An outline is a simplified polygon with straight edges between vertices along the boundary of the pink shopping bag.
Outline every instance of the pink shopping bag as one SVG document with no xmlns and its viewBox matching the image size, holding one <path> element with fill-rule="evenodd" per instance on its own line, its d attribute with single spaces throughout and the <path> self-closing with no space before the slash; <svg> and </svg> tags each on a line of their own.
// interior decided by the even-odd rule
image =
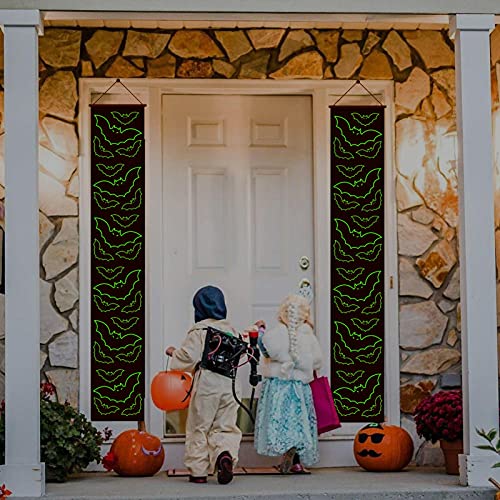
<svg viewBox="0 0 500 500">
<path fill-rule="evenodd" d="M 318 377 L 316 372 L 314 372 L 314 379 L 310 384 L 317 420 L 318 434 L 322 434 L 341 427 L 341 424 L 335 407 L 331 389 L 327 377 L 322 376 Z"/>
</svg>

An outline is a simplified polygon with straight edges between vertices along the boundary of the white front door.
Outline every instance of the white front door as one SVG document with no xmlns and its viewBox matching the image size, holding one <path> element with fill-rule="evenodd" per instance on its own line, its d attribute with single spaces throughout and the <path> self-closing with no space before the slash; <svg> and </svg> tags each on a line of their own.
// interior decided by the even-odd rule
<svg viewBox="0 0 500 500">
<path fill-rule="evenodd" d="M 163 126 L 162 133 L 164 216 L 165 316 L 164 345 L 179 345 L 193 322 L 192 298 L 197 289 L 208 284 L 218 286 L 225 292 L 229 319 L 237 329 L 242 329 L 262 318 L 271 325 L 275 323 L 278 306 L 287 294 L 297 292 L 301 281 L 305 279 L 312 283 L 314 274 L 313 251 L 312 121 L 311 98 L 304 96 L 268 96 L 164 95 L 162 104 Z M 300 267 L 301 256 L 311 261 L 307 270 Z"/>
</svg>

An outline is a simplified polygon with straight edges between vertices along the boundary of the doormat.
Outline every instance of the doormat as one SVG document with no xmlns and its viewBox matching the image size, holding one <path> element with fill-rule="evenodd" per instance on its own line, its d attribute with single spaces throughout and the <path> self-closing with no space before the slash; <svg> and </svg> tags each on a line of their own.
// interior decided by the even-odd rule
<svg viewBox="0 0 500 500">
<path fill-rule="evenodd" d="M 270 467 L 239 467 L 234 470 L 234 476 L 257 475 L 282 475 L 279 470 L 277 466 L 272 466 Z M 189 477 L 189 472 L 184 469 L 168 469 L 166 473 L 168 477 Z M 304 469 L 304 472 L 301 474 L 311 474 L 310 470 Z"/>
</svg>

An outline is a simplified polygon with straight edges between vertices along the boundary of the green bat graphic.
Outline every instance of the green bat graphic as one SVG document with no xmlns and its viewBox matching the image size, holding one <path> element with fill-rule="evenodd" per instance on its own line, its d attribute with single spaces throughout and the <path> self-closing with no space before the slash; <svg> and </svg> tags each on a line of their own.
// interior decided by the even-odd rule
<svg viewBox="0 0 500 500">
<path fill-rule="evenodd" d="M 382 249 L 382 243 L 379 243 L 375 245 L 370 249 L 364 250 L 366 251 L 357 252 L 357 256 L 359 259 L 373 262 L 377 259 Z"/>
<path fill-rule="evenodd" d="M 337 170 L 345 177 L 350 179 L 355 178 L 362 173 L 360 172 L 366 167 L 362 164 L 360 164 L 353 166 L 348 166 L 340 164 L 336 166 Z"/>
<path fill-rule="evenodd" d="M 377 211 L 381 208 L 382 204 L 382 191 L 380 190 L 375 193 L 374 199 L 370 202 L 366 203 L 362 208 L 363 213 L 364 212 L 370 212 Z"/>
<path fill-rule="evenodd" d="M 135 192 L 131 200 L 127 203 L 122 206 L 122 209 L 126 211 L 134 211 L 138 209 L 142 204 L 142 189 L 140 188 L 135 191 Z"/>
<path fill-rule="evenodd" d="M 95 116 L 94 114 L 96 127 L 100 130 L 102 136 L 107 143 L 112 146 L 117 146 L 125 144 L 128 142 L 134 141 L 143 134 L 140 130 L 120 125 L 112 125 L 105 116 L 96 114 Z"/>
<path fill-rule="evenodd" d="M 126 249 L 121 250 L 116 253 L 118 257 L 131 261 L 136 259 L 138 256 L 140 252 L 142 247 L 142 243 L 138 242 L 131 248 L 126 250 Z"/>
<path fill-rule="evenodd" d="M 94 286 L 93 289 L 95 292 L 109 300 L 122 302 L 127 300 L 135 291 L 136 285 L 140 282 L 142 270 L 138 269 L 130 272 L 126 275 L 124 279 L 115 282 L 111 284 L 107 283 L 101 283 Z M 125 293 L 125 295 L 121 295 Z"/>
<path fill-rule="evenodd" d="M 355 372 L 348 372 L 341 370 L 336 370 L 336 375 L 345 382 L 350 385 L 354 384 L 360 379 L 364 376 L 365 372 L 364 370 L 359 370 Z"/>
<path fill-rule="evenodd" d="M 368 315 L 377 314 L 381 311 L 382 307 L 382 293 L 380 292 L 378 293 L 377 293 L 373 301 L 367 306 L 362 310 L 362 314 Z"/>
<path fill-rule="evenodd" d="M 335 218 L 334 220 L 337 231 L 341 239 L 350 250 L 366 249 L 366 247 L 373 247 L 383 237 L 379 233 L 371 232 L 364 232 L 350 227 L 350 226 L 344 219 Z"/>
<path fill-rule="evenodd" d="M 107 165 L 100 163 L 102 164 L 96 164 L 97 169 L 98 169 L 101 174 L 107 177 L 114 177 L 114 176 L 119 174 L 124 167 L 125 165 L 122 163 L 118 163 L 114 165 Z"/>
<path fill-rule="evenodd" d="M 93 300 L 96 306 L 100 312 L 109 312 L 114 311 L 120 307 L 119 303 L 109 301 L 102 298 L 100 295 L 94 294 L 93 296 Z"/>
<path fill-rule="evenodd" d="M 127 408 L 122 412 L 123 416 L 131 416 L 136 415 L 140 413 L 142 409 L 142 397 L 139 393 L 135 398 L 134 402 Z"/>
<path fill-rule="evenodd" d="M 97 369 L 96 372 L 98 376 L 106 382 L 108 383 L 112 383 L 114 382 L 121 377 L 122 377 L 126 370 L 122 369 L 118 369 L 114 371 L 107 371 L 103 369 Z"/>
<path fill-rule="evenodd" d="M 356 357 L 357 361 L 360 363 L 372 364 L 372 365 L 377 363 L 380 356 L 382 352 L 382 346 L 377 346 L 373 351 L 365 354 L 361 354 Z"/>
<path fill-rule="evenodd" d="M 348 120 L 341 116 L 335 116 L 336 128 L 340 133 L 344 141 L 348 143 L 352 147 L 357 147 L 369 145 L 382 136 L 381 132 L 374 129 L 366 129 L 363 127 L 359 127 L 351 124 Z"/>
<path fill-rule="evenodd" d="M 110 357 L 103 353 L 101 347 L 97 341 L 96 340 L 93 344 L 93 354 L 94 360 L 98 363 L 106 364 L 110 364 L 114 363 L 114 359 Z"/>
<path fill-rule="evenodd" d="M 116 356 L 118 360 L 127 363 L 134 363 L 138 358 L 142 350 L 142 346 L 141 345 L 137 345 L 132 350 L 127 352 L 121 353 Z"/>
<path fill-rule="evenodd" d="M 337 309 L 341 314 L 349 314 L 353 312 L 356 312 L 359 308 L 360 307 L 356 304 L 344 301 L 339 297 L 334 297 L 334 302 Z"/>
<path fill-rule="evenodd" d="M 353 281 L 359 278 L 365 269 L 363 267 L 359 267 L 354 269 L 350 269 L 338 267 L 336 270 L 341 277 L 342 278 L 347 281 Z"/>
<path fill-rule="evenodd" d="M 116 214 L 112 214 L 111 217 L 113 221 L 121 227 L 125 229 L 129 228 L 132 225 L 136 222 L 139 217 L 139 214 L 133 214 L 129 216 L 123 216 Z"/>
<path fill-rule="evenodd" d="M 94 257 L 98 260 L 109 262 L 114 260 L 114 256 L 106 251 L 103 247 L 103 246 L 100 240 L 96 239 L 93 242 L 93 249 Z"/>
<path fill-rule="evenodd" d="M 334 395 L 345 404 L 366 405 L 374 395 L 380 384 L 381 374 L 374 374 L 368 378 L 365 383 L 354 387 L 340 387 L 333 391 Z"/>
<path fill-rule="evenodd" d="M 100 414 L 104 416 L 109 415 L 115 413 L 119 411 L 119 407 L 114 405 L 108 405 L 103 402 L 100 398 L 94 396 L 93 401 L 94 401 L 94 405 L 96 409 L 99 413 Z"/>
<path fill-rule="evenodd" d="M 374 404 L 368 409 L 363 412 L 362 416 L 366 418 L 373 418 L 381 416 L 383 410 L 382 405 L 382 396 L 378 395 L 375 400 Z"/>
<path fill-rule="evenodd" d="M 107 281 L 111 281 L 115 279 L 119 276 L 120 276 L 124 269 L 124 267 L 123 266 L 119 266 L 114 268 L 108 268 L 100 266 L 97 266 L 96 269 L 101 276 Z"/>
<path fill-rule="evenodd" d="M 337 285 L 333 289 L 336 295 L 341 297 L 344 300 L 348 300 L 360 303 L 360 302 L 365 303 L 372 295 L 380 282 L 381 271 L 373 271 L 363 280 L 353 283 L 349 283 Z"/>
<path fill-rule="evenodd" d="M 368 320 L 364 320 L 357 318 L 353 318 L 352 321 L 355 327 L 364 332 L 367 332 L 375 328 L 380 320 L 378 319 L 380 318 L 373 318 Z"/>
<path fill-rule="evenodd" d="M 357 407 L 349 406 L 345 405 L 344 402 L 339 400 L 340 401 L 335 401 L 336 408 L 340 416 L 345 417 L 356 414 L 358 410 Z"/>
<path fill-rule="evenodd" d="M 94 200 L 98 206 L 101 210 L 106 210 L 111 209 L 119 205 L 119 202 L 115 200 L 111 200 L 104 196 L 99 192 L 94 192 L 93 194 Z"/>
<path fill-rule="evenodd" d="M 141 309 L 142 305 L 142 292 L 138 291 L 135 295 L 133 301 L 128 304 L 130 305 L 125 306 L 122 311 L 123 313 L 128 314 L 136 313 Z"/>
<path fill-rule="evenodd" d="M 136 343 L 141 340 L 141 336 L 131 333 L 122 333 L 115 330 L 111 330 L 105 322 L 98 320 L 94 320 L 94 324 L 96 333 L 98 334 L 106 348 L 111 351 L 122 351 L 125 349 L 130 348 L 130 346 L 135 346 Z M 123 342 L 127 345 L 116 348 L 111 347 L 108 343 L 109 341 L 113 343 L 117 341 Z"/>
<path fill-rule="evenodd" d="M 378 141 L 370 147 L 367 147 L 363 149 L 358 149 L 356 152 L 358 156 L 365 158 L 373 159 L 377 157 L 379 153 L 382 146 L 382 141 Z"/>
<path fill-rule="evenodd" d="M 371 227 L 378 222 L 378 221 L 380 217 L 381 216 L 375 215 L 365 218 L 357 215 L 353 215 L 352 218 L 353 222 L 354 222 L 361 228 L 365 230 L 369 229 Z"/>
<path fill-rule="evenodd" d="M 136 182 L 140 179 L 141 166 L 137 166 L 127 171 L 124 176 L 119 177 L 109 180 L 104 180 L 94 183 L 94 187 L 99 190 L 102 194 L 104 196 L 112 198 L 125 198 L 134 190 Z"/>
<path fill-rule="evenodd" d="M 348 348 L 353 352 L 357 352 L 365 350 L 368 343 L 372 346 L 377 344 L 383 340 L 381 338 L 374 335 L 365 335 L 352 331 L 345 323 L 338 321 L 334 321 L 335 329 L 336 329 L 336 333 L 345 343 L 345 339 L 350 339 L 350 342 L 361 342 L 362 344 L 359 349 L 354 349 Z"/>
<path fill-rule="evenodd" d="M 357 112 L 352 112 L 354 113 L 351 113 L 352 118 L 356 121 L 361 125 L 366 127 L 370 125 L 378 118 L 379 114 L 378 112 L 374 112 L 370 114 L 361 114 Z"/>
<path fill-rule="evenodd" d="M 339 182 L 334 185 L 334 189 L 344 196 L 347 194 L 349 198 L 354 198 L 357 200 L 366 200 L 372 193 L 376 189 L 376 185 L 379 183 L 381 170 L 380 168 L 375 168 L 368 172 L 363 178 L 361 177 L 353 181 L 345 181 Z"/>
<path fill-rule="evenodd" d="M 122 125 L 126 126 L 133 122 L 139 115 L 139 111 L 134 111 L 127 113 L 123 113 L 116 111 L 112 111 L 111 113 L 112 117 Z"/>
<path fill-rule="evenodd" d="M 354 155 L 347 149 L 343 147 L 338 137 L 335 137 L 334 141 L 333 142 L 333 147 L 334 155 L 336 158 L 349 160 L 354 158 Z"/>
<path fill-rule="evenodd" d="M 357 209 L 360 206 L 358 202 L 351 200 L 348 196 L 344 194 L 342 195 L 338 193 L 333 193 L 334 200 L 338 207 L 341 211 L 348 211 Z"/>
<path fill-rule="evenodd" d="M 345 252 L 341 247 L 339 240 L 335 241 L 333 251 L 335 259 L 340 262 L 353 262 L 354 260 L 353 256 L 349 253 Z"/>
<path fill-rule="evenodd" d="M 112 403 L 126 403 L 133 397 L 136 389 L 140 384 L 141 372 L 135 372 L 128 376 L 125 382 L 112 385 L 113 386 L 104 385 L 94 388 L 93 393 L 103 400 L 109 401 Z"/>
<path fill-rule="evenodd" d="M 119 328 L 120 330 L 127 331 L 134 327 L 138 322 L 140 318 L 136 316 L 132 317 L 128 319 L 122 319 L 118 317 L 114 316 L 110 318 L 112 319 L 111 320 L 115 326 Z"/>
<path fill-rule="evenodd" d="M 333 354 L 334 362 L 340 365 L 353 365 L 354 363 L 353 359 L 347 356 L 342 350 L 339 344 L 335 344 L 334 347 Z"/>
<path fill-rule="evenodd" d="M 135 231 L 129 231 L 111 227 L 109 223 L 104 219 L 100 217 L 94 217 L 94 220 L 96 229 L 100 234 L 107 246 L 111 248 L 121 248 L 130 245 L 134 245 L 138 239 L 142 238 L 142 234 Z M 112 243 L 113 239 L 116 243 Z"/>
<path fill-rule="evenodd" d="M 103 146 L 99 137 L 95 136 L 93 140 L 93 146 L 94 154 L 98 157 L 102 158 L 109 159 L 114 157 L 114 153 L 108 150 Z"/>
<path fill-rule="evenodd" d="M 117 154 L 131 158 L 134 158 L 139 152 L 142 146 L 143 141 L 141 140 L 136 140 L 133 144 L 127 147 L 123 147 L 119 148 L 116 150 Z"/>
</svg>

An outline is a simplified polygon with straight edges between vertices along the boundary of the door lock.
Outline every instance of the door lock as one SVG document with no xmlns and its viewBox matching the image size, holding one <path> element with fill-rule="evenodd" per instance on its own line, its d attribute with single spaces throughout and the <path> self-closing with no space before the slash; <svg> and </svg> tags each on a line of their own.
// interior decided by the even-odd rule
<svg viewBox="0 0 500 500">
<path fill-rule="evenodd" d="M 304 278 L 300 281 L 299 286 L 299 294 L 307 299 L 309 303 L 311 303 L 313 299 L 313 292 L 312 288 L 311 283 L 307 278 Z"/>
<path fill-rule="evenodd" d="M 302 256 L 299 260 L 299 265 L 301 269 L 302 270 L 308 270 L 310 266 L 310 259 L 306 256 Z"/>
</svg>

